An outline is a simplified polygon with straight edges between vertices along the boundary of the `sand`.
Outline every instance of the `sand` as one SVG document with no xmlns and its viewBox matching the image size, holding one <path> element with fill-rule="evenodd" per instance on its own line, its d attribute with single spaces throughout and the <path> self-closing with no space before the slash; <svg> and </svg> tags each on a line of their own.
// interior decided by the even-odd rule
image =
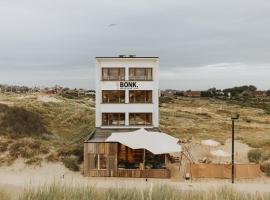
<svg viewBox="0 0 270 200">
<path fill-rule="evenodd" d="M 48 96 L 44 95 L 46 96 L 39 95 L 38 97 L 38 101 L 41 101 L 46 103 L 50 102 L 59 103 L 63 102 L 60 100 L 55 98 L 55 97 Z"/>
</svg>

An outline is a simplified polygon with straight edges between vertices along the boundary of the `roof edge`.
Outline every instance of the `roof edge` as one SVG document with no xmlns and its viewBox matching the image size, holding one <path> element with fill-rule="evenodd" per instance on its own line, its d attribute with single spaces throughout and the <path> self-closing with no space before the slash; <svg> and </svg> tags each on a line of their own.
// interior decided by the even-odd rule
<svg viewBox="0 0 270 200">
<path fill-rule="evenodd" d="M 112 58 L 123 59 L 129 59 L 144 58 L 151 58 L 156 59 L 160 57 L 148 56 L 150 57 L 122 57 L 114 56 L 116 57 L 94 57 L 97 59 L 107 59 L 108 58 L 108 59 Z"/>
</svg>

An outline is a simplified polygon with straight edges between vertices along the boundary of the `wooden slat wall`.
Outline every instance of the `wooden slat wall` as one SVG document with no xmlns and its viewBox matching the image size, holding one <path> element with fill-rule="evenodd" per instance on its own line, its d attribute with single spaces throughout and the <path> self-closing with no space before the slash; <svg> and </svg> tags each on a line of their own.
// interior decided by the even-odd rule
<svg viewBox="0 0 270 200">
<path fill-rule="evenodd" d="M 91 173 L 95 173 L 94 174 L 94 176 L 107 176 L 105 170 L 99 170 L 102 172 L 97 173 L 92 169 L 95 168 L 95 163 L 94 159 L 96 154 L 105 154 L 107 157 L 107 168 L 111 170 L 116 170 L 117 168 L 117 160 L 118 144 L 116 143 L 84 143 L 84 175 L 86 176 L 90 175 L 91 176 Z M 94 171 L 93 172 L 90 173 L 90 171 Z"/>
<path fill-rule="evenodd" d="M 86 149 L 88 149 L 87 153 L 98 154 L 117 154 L 117 143 L 85 143 L 85 144 L 88 148 Z"/>
<path fill-rule="evenodd" d="M 137 169 L 117 169 L 117 162 L 118 144 L 116 143 L 85 143 L 84 146 L 84 175 L 86 176 L 97 177 L 118 177 L 141 178 L 170 178 L 170 171 L 167 169 L 147 169 L 143 170 Z M 92 156 L 96 154 L 103 154 L 107 155 L 108 160 L 107 161 L 107 168 L 109 169 L 96 170 L 98 169 L 91 169 L 89 168 L 93 168 L 93 163 L 94 156 Z M 143 152 L 139 151 L 135 151 L 132 153 L 136 154 L 140 154 Z"/>
<path fill-rule="evenodd" d="M 83 170 L 83 174 L 86 175 L 89 173 L 88 168 L 89 170 L 88 164 L 89 160 L 88 159 L 88 146 L 85 142 L 84 147 L 84 157 Z"/>
<path fill-rule="evenodd" d="M 120 169 L 118 170 L 90 170 L 89 175 L 89 176 L 94 177 L 118 177 L 137 178 L 170 178 L 170 171 L 167 169 L 149 169 L 145 170 L 133 169 Z"/>
</svg>

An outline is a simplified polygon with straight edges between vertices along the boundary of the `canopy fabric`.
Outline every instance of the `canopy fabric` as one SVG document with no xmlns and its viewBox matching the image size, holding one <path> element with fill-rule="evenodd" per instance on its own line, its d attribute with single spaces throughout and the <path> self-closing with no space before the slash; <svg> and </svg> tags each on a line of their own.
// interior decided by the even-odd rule
<svg viewBox="0 0 270 200">
<path fill-rule="evenodd" d="M 231 155 L 229 153 L 220 149 L 218 150 L 213 151 L 209 152 L 211 153 L 211 155 L 219 157 L 228 157 Z"/>
<path fill-rule="evenodd" d="M 130 132 L 112 133 L 106 140 L 106 142 L 118 142 L 133 149 L 146 149 L 153 153 L 154 154 L 165 154 L 169 153 L 180 152 L 181 151 L 181 147 L 178 143 L 178 139 L 161 132 L 149 132 L 142 128 L 138 130 Z"/>
<path fill-rule="evenodd" d="M 220 145 L 220 143 L 214 140 L 209 139 L 207 140 L 202 140 L 201 143 L 202 145 L 211 146 L 215 147 Z"/>
</svg>

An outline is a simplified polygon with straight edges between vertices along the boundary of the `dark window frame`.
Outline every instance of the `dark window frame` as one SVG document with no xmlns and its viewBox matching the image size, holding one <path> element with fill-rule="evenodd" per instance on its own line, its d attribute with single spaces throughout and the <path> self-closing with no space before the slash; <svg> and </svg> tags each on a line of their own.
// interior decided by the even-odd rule
<svg viewBox="0 0 270 200">
<path fill-rule="evenodd" d="M 130 67 L 132 68 L 129 68 L 129 80 L 132 81 L 153 81 L 153 68 L 149 67 L 137 68 Z M 144 79 L 138 79 L 136 75 L 136 71 L 138 70 L 142 70 L 140 69 L 144 69 Z M 151 77 L 149 80 L 148 77 L 147 70 L 151 69 L 149 70 L 151 70 Z M 134 70 L 134 77 L 132 76 L 131 75 L 131 70 Z"/>
<path fill-rule="evenodd" d="M 125 124 L 125 113 L 102 113 L 102 123 L 101 122 L 102 126 L 124 126 Z M 110 115 L 111 115 L 114 114 L 118 114 L 118 118 L 117 122 L 119 122 L 115 125 L 111 124 L 109 124 L 110 120 Z M 124 124 L 120 124 L 121 115 L 124 115 Z M 107 119 L 107 124 L 105 124 L 103 123 L 104 121 L 104 117 L 108 118 Z"/>
<path fill-rule="evenodd" d="M 101 102 L 105 104 L 111 104 L 109 103 L 114 104 L 118 104 L 125 103 L 125 92 L 127 91 L 123 90 L 102 90 L 101 95 L 102 95 Z M 117 92 L 118 98 L 118 102 L 110 102 L 108 97 L 107 99 L 109 100 L 106 102 L 104 100 L 104 96 L 106 92 Z M 122 96 L 123 95 L 123 99 L 121 98 Z M 121 94 L 122 92 L 123 94 Z M 121 101 L 122 100 L 124 101 Z"/>
<path fill-rule="evenodd" d="M 125 69 L 124 67 L 114 68 L 106 67 L 102 67 L 101 72 L 101 80 L 104 81 L 124 81 L 125 79 Z M 110 75 L 110 71 L 113 69 L 118 69 L 118 78 L 116 79 L 112 79 Z M 108 70 L 108 74 L 107 75 L 108 79 L 104 79 L 104 70 L 106 69 Z M 123 76 L 121 76 L 121 70 L 123 70 Z"/>
<path fill-rule="evenodd" d="M 153 91 L 151 90 L 130 90 L 129 93 L 129 103 L 144 103 L 148 104 L 153 103 Z M 144 92 L 144 101 L 142 102 L 136 100 L 136 98 L 138 94 L 138 92 Z M 151 98 L 151 101 L 147 100 L 150 98 Z M 133 95 L 133 97 L 130 96 Z"/>
<path fill-rule="evenodd" d="M 153 124 L 153 113 L 143 113 L 139 112 L 141 113 L 129 113 L 129 126 L 152 126 Z M 140 114 L 144 114 L 144 124 L 137 124 L 136 121 L 136 115 L 137 115 Z M 147 124 L 146 119 L 147 119 L 147 115 L 150 114 L 150 124 Z M 135 123 L 134 124 L 130 123 L 131 121 L 132 115 L 133 115 Z"/>
</svg>

